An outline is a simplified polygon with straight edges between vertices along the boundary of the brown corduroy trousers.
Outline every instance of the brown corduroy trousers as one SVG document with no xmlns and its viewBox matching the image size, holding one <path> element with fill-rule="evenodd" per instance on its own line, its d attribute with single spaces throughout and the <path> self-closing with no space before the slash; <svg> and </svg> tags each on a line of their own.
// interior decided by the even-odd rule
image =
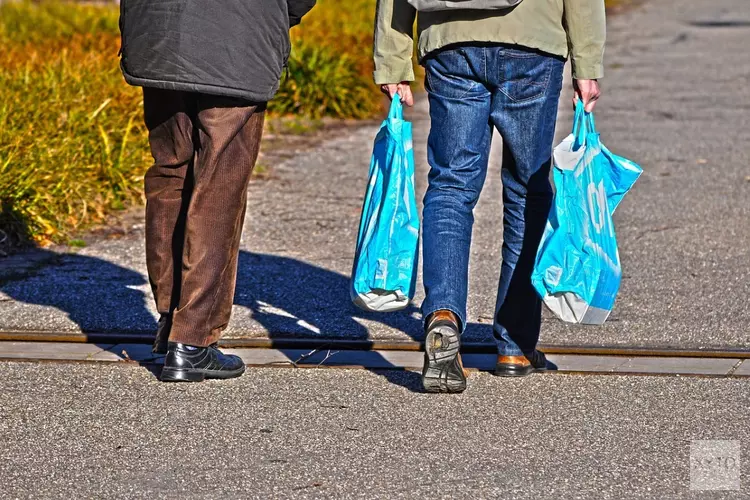
<svg viewBox="0 0 750 500">
<path fill-rule="evenodd" d="M 258 155 L 266 106 L 230 98 L 178 91 L 144 88 L 144 112 L 154 164 L 145 174 L 146 212 L 146 254 L 149 277 L 159 314 L 171 316 L 170 341 L 205 347 L 216 342 L 229 322 L 236 283 L 239 246 L 245 213 L 248 183 Z"/>
</svg>

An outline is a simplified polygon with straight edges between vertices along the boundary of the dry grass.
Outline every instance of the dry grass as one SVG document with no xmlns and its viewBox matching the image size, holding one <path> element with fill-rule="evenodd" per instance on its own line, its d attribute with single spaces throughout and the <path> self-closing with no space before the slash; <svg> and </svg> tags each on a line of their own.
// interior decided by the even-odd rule
<svg viewBox="0 0 750 500">
<path fill-rule="evenodd" d="M 140 202 L 141 175 L 148 158 L 145 136 L 141 123 L 140 92 L 123 84 L 116 61 L 119 44 L 116 13 L 111 8 L 62 6 L 55 4 L 38 7 L 23 3 L 3 5 L 0 10 L 0 87 L 5 95 L 0 110 L 0 229 L 15 242 L 32 239 L 41 242 L 65 239 L 70 230 L 101 220 L 108 211 Z"/>
<path fill-rule="evenodd" d="M 67 241 L 79 230 L 104 220 L 108 213 L 142 203 L 142 176 L 150 161 L 142 118 L 140 90 L 125 85 L 119 70 L 117 55 L 119 44 L 117 7 L 54 3 L 13 2 L 0 5 L 0 88 L 4 90 L 0 108 L 0 243 Z M 374 9 L 374 0 L 340 3 L 333 0 L 321 0 L 313 13 L 293 33 L 295 50 L 278 99 L 271 106 L 273 112 L 315 118 L 326 116 L 362 118 L 376 112 L 381 98 L 370 83 L 371 14 L 362 10 Z"/>
</svg>

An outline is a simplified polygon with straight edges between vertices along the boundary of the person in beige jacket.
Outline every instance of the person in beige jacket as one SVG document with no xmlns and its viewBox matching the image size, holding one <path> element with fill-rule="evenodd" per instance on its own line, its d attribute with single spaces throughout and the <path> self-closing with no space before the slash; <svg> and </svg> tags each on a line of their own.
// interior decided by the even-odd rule
<svg viewBox="0 0 750 500">
<path fill-rule="evenodd" d="M 418 13 L 407 0 L 378 0 L 374 43 L 375 81 L 387 95 L 413 105 L 410 83 L 414 78 L 412 59 L 414 23 L 417 19 L 419 62 L 424 66 L 430 107 L 431 129 L 428 141 L 429 182 L 424 201 L 423 226 L 424 281 L 426 297 L 422 305 L 426 334 L 425 361 L 422 380 L 428 392 L 462 392 L 467 385 L 459 354 L 461 334 L 465 328 L 469 257 L 473 220 L 473 210 L 481 192 L 488 166 L 492 129 L 496 127 L 503 139 L 502 168 L 504 216 L 503 259 L 493 329 L 499 353 L 495 374 L 502 376 L 522 376 L 547 369 L 548 364 L 543 354 L 536 349 L 541 325 L 541 300 L 531 285 L 531 274 L 537 250 L 551 205 L 552 191 L 549 179 L 553 138 L 566 58 L 570 59 L 576 99 L 580 99 L 590 113 L 600 95 L 598 80 L 603 77 L 603 56 L 606 30 L 604 0 L 523 0 L 516 6 L 500 10 L 456 9 Z"/>
</svg>

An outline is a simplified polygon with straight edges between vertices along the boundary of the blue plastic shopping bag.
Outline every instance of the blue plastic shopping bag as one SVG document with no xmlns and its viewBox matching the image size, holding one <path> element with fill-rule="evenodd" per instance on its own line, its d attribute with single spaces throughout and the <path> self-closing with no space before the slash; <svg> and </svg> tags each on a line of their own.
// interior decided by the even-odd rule
<svg viewBox="0 0 750 500">
<path fill-rule="evenodd" d="M 531 282 L 550 310 L 564 322 L 603 325 L 613 308 L 621 280 L 621 267 L 612 216 L 623 197 L 634 184 L 642 172 L 641 168 L 631 161 L 613 154 L 601 143 L 592 114 L 586 113 L 580 101 L 576 109 L 573 132 L 555 148 L 553 155 L 554 162 L 553 177 L 556 190 L 554 202 L 538 252 Z"/>
<path fill-rule="evenodd" d="M 354 263 L 351 292 L 352 301 L 359 307 L 368 311 L 393 311 L 406 308 L 414 295 L 418 255 L 419 235 L 419 222 L 414 183 L 414 165 L 411 124 L 403 119 L 403 109 L 400 100 L 397 95 L 393 100 L 388 117 L 383 123 L 376 137 L 369 172 L 369 181 L 363 205 Z"/>
</svg>

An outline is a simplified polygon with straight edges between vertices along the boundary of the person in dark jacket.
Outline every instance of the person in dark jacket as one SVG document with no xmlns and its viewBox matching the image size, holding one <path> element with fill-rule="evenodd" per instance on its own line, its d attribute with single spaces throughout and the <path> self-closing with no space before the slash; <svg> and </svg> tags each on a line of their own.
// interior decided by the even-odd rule
<svg viewBox="0 0 750 500">
<path fill-rule="evenodd" d="M 239 357 L 222 354 L 215 345 L 229 321 L 234 295 L 240 239 L 245 213 L 247 186 L 258 154 L 266 105 L 278 90 L 280 79 L 290 53 L 289 31 L 314 5 L 316 0 L 121 0 L 120 27 L 122 36 L 121 69 L 128 84 L 143 87 L 145 121 L 154 162 L 145 175 L 146 211 L 146 249 L 148 273 L 160 318 L 153 352 L 167 354 L 160 380 L 197 382 L 207 378 L 230 378 L 240 376 L 246 368 Z"/>
</svg>

